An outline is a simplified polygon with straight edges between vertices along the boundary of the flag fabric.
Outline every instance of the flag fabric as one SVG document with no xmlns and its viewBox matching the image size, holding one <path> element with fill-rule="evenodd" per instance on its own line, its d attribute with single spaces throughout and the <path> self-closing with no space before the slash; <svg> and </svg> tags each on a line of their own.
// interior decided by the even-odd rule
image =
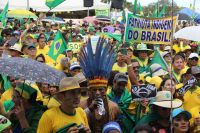
<svg viewBox="0 0 200 133">
<path fill-rule="evenodd" d="M 3 27 L 6 27 L 7 17 L 7 15 L 9 3 L 7 3 L 0 15 L 1 21 L 3 25 Z"/>
<path fill-rule="evenodd" d="M 158 17 L 158 4 L 155 4 L 154 11 L 153 12 L 153 16 L 151 17 L 156 18 Z"/>
<path fill-rule="evenodd" d="M 126 14 L 125 10 L 123 10 L 122 15 L 122 20 L 125 24 L 126 22 Z"/>
<path fill-rule="evenodd" d="M 134 1 L 133 14 L 135 14 L 137 13 L 137 0 Z"/>
<path fill-rule="evenodd" d="M 55 62 L 57 58 L 57 57 L 66 50 L 66 48 L 67 44 L 63 37 L 61 32 L 59 30 L 56 35 L 52 44 L 48 53 L 49 57 L 51 57 Z"/>
<path fill-rule="evenodd" d="M 47 6 L 51 9 L 55 8 L 57 6 L 66 0 L 46 0 L 45 5 L 46 3 L 46 7 Z"/>
<path fill-rule="evenodd" d="M 157 48 L 156 49 L 154 53 L 154 55 L 151 61 L 151 65 L 148 66 L 150 66 L 155 63 L 159 64 L 160 65 L 161 65 L 164 70 L 168 71 L 168 67 L 169 67 L 166 62 L 161 55 Z M 177 80 L 175 75 L 174 74 L 173 72 L 172 74 L 173 78 L 178 82 L 178 80 Z"/>
<path fill-rule="evenodd" d="M 158 15 L 158 17 L 162 17 L 165 13 L 166 12 L 167 4 L 165 4 L 161 11 Z"/>
<path fill-rule="evenodd" d="M 139 8 L 140 14 L 139 12 L 140 16 L 144 16 L 143 9 L 140 3 L 139 4 Z"/>
</svg>

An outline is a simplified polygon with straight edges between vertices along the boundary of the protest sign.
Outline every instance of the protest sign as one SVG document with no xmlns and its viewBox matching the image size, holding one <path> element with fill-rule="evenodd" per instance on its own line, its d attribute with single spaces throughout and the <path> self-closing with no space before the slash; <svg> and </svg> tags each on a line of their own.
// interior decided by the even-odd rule
<svg viewBox="0 0 200 133">
<path fill-rule="evenodd" d="M 173 22 L 171 18 L 172 17 L 164 18 L 154 19 L 138 17 L 133 15 L 134 14 L 128 14 L 127 17 L 125 32 L 125 42 L 134 43 L 141 43 L 141 42 L 149 44 L 164 44 L 168 45 L 171 44 L 172 30 L 174 28 L 175 28 L 177 17 L 173 17 Z"/>
<path fill-rule="evenodd" d="M 68 42 L 68 45 L 67 45 L 70 50 L 71 48 L 74 53 L 80 52 L 79 51 L 83 44 L 83 42 Z"/>
<path fill-rule="evenodd" d="M 181 86 L 181 88 L 177 90 L 177 93 L 180 95 L 184 95 L 193 85 L 194 87 L 194 85 L 197 81 L 197 80 L 193 75 L 183 86 L 182 88 Z"/>
<path fill-rule="evenodd" d="M 95 16 L 109 16 L 111 14 L 109 12 L 111 11 L 108 9 L 98 9 L 96 10 L 95 11 Z"/>
<path fill-rule="evenodd" d="M 137 86 L 133 85 L 131 89 L 132 99 L 136 101 L 140 101 L 144 99 L 150 99 L 156 96 L 157 92 L 157 91 L 156 87 L 150 84 L 146 84 L 148 85 L 143 85 Z"/>
</svg>

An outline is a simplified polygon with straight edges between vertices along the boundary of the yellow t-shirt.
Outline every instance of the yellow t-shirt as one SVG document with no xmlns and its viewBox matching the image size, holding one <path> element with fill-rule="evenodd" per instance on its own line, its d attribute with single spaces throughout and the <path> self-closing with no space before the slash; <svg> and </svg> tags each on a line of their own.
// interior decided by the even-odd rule
<svg viewBox="0 0 200 133">
<path fill-rule="evenodd" d="M 37 51 L 36 56 L 40 54 L 47 55 L 49 51 L 49 46 L 46 45 L 43 49 L 40 49 L 38 45 L 36 49 L 37 49 Z"/>
<path fill-rule="evenodd" d="M 198 117 L 200 117 L 200 113 L 199 115 L 200 111 L 200 106 L 196 106 L 198 107 L 195 107 L 189 110 L 190 114 L 191 112 L 192 118 L 191 117 L 190 121 L 191 126 L 194 122 L 194 119 Z"/>
<path fill-rule="evenodd" d="M 119 71 L 121 73 L 126 73 L 127 71 L 127 65 L 123 66 L 125 67 L 121 67 L 116 63 L 115 63 L 112 68 L 112 71 Z"/>
<path fill-rule="evenodd" d="M 200 87 L 196 86 L 195 90 L 191 91 L 192 90 L 187 91 L 184 95 L 184 100 L 183 105 L 184 109 L 188 111 L 193 108 L 196 107 L 200 106 Z"/>
<path fill-rule="evenodd" d="M 60 105 L 60 104 L 54 97 L 48 98 L 50 97 L 43 97 L 43 105 L 47 106 L 49 109 L 55 107 L 59 107 Z"/>
<path fill-rule="evenodd" d="M 68 115 L 62 111 L 59 107 L 55 107 L 50 109 L 45 112 L 44 113 L 41 118 L 38 125 L 37 133 L 55 133 L 59 130 L 66 126 L 67 125 L 74 123 L 76 123 L 78 125 L 83 124 L 85 126 L 89 127 L 87 118 L 86 114 L 82 108 L 76 108 L 76 114 L 74 115 Z"/>
</svg>

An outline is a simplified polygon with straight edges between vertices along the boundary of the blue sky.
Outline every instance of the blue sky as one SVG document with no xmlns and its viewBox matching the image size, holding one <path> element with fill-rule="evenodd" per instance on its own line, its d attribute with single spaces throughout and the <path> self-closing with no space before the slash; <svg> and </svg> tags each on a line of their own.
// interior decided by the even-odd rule
<svg viewBox="0 0 200 133">
<path fill-rule="evenodd" d="M 173 0 L 179 5 L 177 6 L 185 7 L 189 7 L 190 5 L 191 3 L 192 5 L 194 0 Z M 138 2 L 140 2 L 142 6 L 144 6 L 148 5 L 148 4 L 153 2 L 157 2 L 159 0 L 138 0 Z M 195 6 L 197 10 L 200 10 L 200 0 L 196 0 L 196 6 Z M 128 0 L 126 1 L 133 2 L 134 4 L 134 0 Z"/>
</svg>

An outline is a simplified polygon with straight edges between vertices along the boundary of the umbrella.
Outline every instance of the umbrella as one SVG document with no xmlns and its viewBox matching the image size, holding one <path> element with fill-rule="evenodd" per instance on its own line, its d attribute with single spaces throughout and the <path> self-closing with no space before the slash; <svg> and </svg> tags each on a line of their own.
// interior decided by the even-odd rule
<svg viewBox="0 0 200 133">
<path fill-rule="evenodd" d="M 186 14 L 179 13 L 178 16 L 179 14 L 178 19 L 179 20 L 192 20 L 192 18 Z"/>
<path fill-rule="evenodd" d="M 110 33 L 114 33 L 115 29 L 113 26 L 107 26 L 103 28 L 103 31 L 106 32 Z"/>
<path fill-rule="evenodd" d="M 42 21 L 47 22 L 55 23 L 64 24 L 65 22 L 62 18 L 49 16 L 43 19 L 42 20 Z"/>
<path fill-rule="evenodd" d="M 96 22 L 95 18 L 91 16 L 87 16 L 89 17 L 86 17 L 82 20 L 85 22 L 92 23 L 90 24 L 95 24 Z"/>
<path fill-rule="evenodd" d="M 174 37 L 177 38 L 185 39 L 195 41 L 200 41 L 200 26 L 189 26 L 191 27 L 186 27 L 178 31 L 174 34 Z"/>
<path fill-rule="evenodd" d="M 53 85 L 59 85 L 60 81 L 65 75 L 64 73 L 53 68 L 43 63 L 38 62 L 29 58 L 12 57 L 10 58 L 0 58 L 0 73 L 3 74 L 10 76 L 22 78 L 22 79 L 27 80 L 43 83 L 47 83 Z"/>
<path fill-rule="evenodd" d="M 105 21 L 111 21 L 110 17 L 104 16 L 98 16 L 97 15 L 96 20 Z"/>
<path fill-rule="evenodd" d="M 17 9 L 13 10 L 12 10 L 8 12 L 8 17 L 13 18 L 30 18 L 37 19 L 38 17 L 33 13 L 27 10 Z"/>
</svg>

